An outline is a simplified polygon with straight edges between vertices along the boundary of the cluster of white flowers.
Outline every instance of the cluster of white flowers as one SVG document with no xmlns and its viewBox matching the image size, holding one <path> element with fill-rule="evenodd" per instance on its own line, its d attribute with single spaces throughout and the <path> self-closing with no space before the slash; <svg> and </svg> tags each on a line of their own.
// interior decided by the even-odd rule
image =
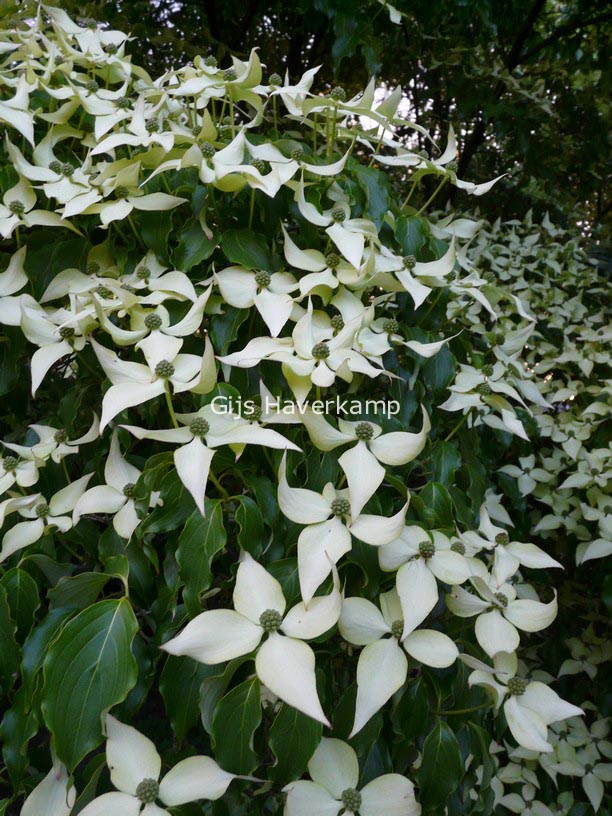
<svg viewBox="0 0 612 816">
<path fill-rule="evenodd" d="M 480 267 L 488 267 L 493 275 L 517 293 L 538 322 L 520 362 L 536 377 L 542 397 L 540 402 L 534 401 L 533 412 L 539 434 L 535 452 L 520 458 L 518 463 L 503 466 L 501 472 L 517 480 L 520 495 L 534 498 L 542 507 L 534 519 L 534 530 L 541 538 L 553 541 L 561 530 L 577 541 L 576 562 L 580 564 L 612 554 L 612 515 L 607 491 L 612 473 L 612 451 L 606 431 L 612 411 L 609 374 L 612 329 L 606 309 L 607 277 L 596 261 L 585 254 L 579 238 L 553 225 L 547 216 L 538 225 L 529 213 L 523 221 L 498 222 L 482 229 L 468 253 L 471 260 Z"/>
<path fill-rule="evenodd" d="M 34 424 L 28 446 L 6 442 L 1 474 L 2 562 L 51 533 L 62 535 L 85 516 L 109 516 L 118 535 L 129 541 L 143 519 L 134 496 L 140 472 L 120 450 L 119 427 L 136 438 L 171 445 L 177 474 L 202 514 L 210 481 L 220 488 L 210 464 L 217 450 L 225 445 L 238 457 L 247 445 L 299 451 L 286 436 L 265 426 L 262 416 L 217 415 L 203 399 L 217 386 L 217 358 L 223 372 L 277 362 L 296 403 L 302 407 L 311 391 L 387 377 L 382 356 L 405 348 L 420 361 L 437 355 L 453 337 L 432 336 L 425 342 L 404 338 L 395 319 L 397 296 L 407 292 L 415 308 L 445 292 L 456 328 L 478 335 L 492 362 L 461 365 L 447 398 L 435 411 L 460 412 L 470 428 L 481 424 L 528 439 L 517 410 L 546 418 L 553 405 L 571 397 L 569 383 L 555 395 L 521 355 L 536 331 L 535 312 L 518 299 L 500 274 L 486 275 L 466 246 L 477 237 L 481 222 L 445 217 L 427 226 L 443 248 L 440 259 L 423 262 L 401 254 L 384 235 L 395 227 L 395 215 L 385 211 L 379 224 L 354 212 L 341 176 L 354 154 L 376 157 L 377 164 L 411 172 L 413 186 L 429 174 L 477 196 L 486 193 L 497 180 L 478 185 L 456 178 L 454 133 L 437 159 L 409 150 L 394 135 L 401 89 L 377 105 L 373 85 L 349 101 L 340 87 L 323 96 L 311 91 L 316 70 L 308 71 L 296 85 L 273 74 L 265 83 L 257 51 L 223 69 L 207 57 L 153 80 L 125 54 L 128 37 L 120 32 L 77 25 L 60 9 L 41 6 L 36 19 L 2 34 L 2 80 L 15 93 L 0 105 L 15 182 L 4 194 L 0 231 L 18 245 L 0 277 L 0 323 L 19 328 L 32 345 L 31 376 L 34 397 L 48 377 L 79 378 L 89 357 L 99 363 L 98 381 L 109 380 L 89 432 L 71 441 L 63 429 Z M 470 680 L 490 690 L 519 746 L 538 753 L 554 751 L 548 725 L 581 713 L 542 682 L 522 679 L 516 657 L 521 632 L 541 631 L 556 617 L 556 597 L 543 603 L 520 570 L 560 568 L 560 564 L 533 543 L 510 540 L 512 523 L 498 496 L 489 493 L 480 513 L 480 529 L 449 532 L 406 522 L 410 494 L 391 515 L 363 512 L 392 470 L 418 458 L 428 440 L 432 419 L 423 406 L 416 429 L 386 433 L 373 421 L 333 423 L 306 410 L 300 416 L 313 444 L 321 451 L 343 450 L 337 459 L 344 478 L 318 492 L 290 485 L 284 456 L 278 474 L 278 504 L 285 517 L 301 527 L 297 548 L 301 601 L 288 610 L 281 584 L 249 554 L 241 554 L 233 595 L 234 609 L 204 610 L 162 648 L 212 665 L 254 652 L 256 675 L 274 695 L 320 722 L 330 724 L 317 693 L 313 641 L 337 627 L 351 648 L 360 647 L 353 735 L 406 683 L 409 658 L 429 667 L 449 667 L 459 656 L 475 669 Z M 111 241 L 93 244 L 81 268 L 65 268 L 34 298 L 23 235 L 33 227 L 101 231 L 135 227 L 133 211 L 164 211 L 193 205 L 174 192 L 167 179 L 192 168 L 214 203 L 214 192 L 277 195 L 283 190 L 309 229 L 302 236 L 287 219 L 277 230 L 287 268 L 267 268 L 265 262 L 209 266 L 201 281 L 165 264 L 149 249 L 134 263 L 113 255 Z M 156 797 L 168 805 L 221 795 L 232 779 L 209 759 L 197 756 L 181 763 L 158 784 L 160 759 L 144 737 L 109 717 L 107 750 L 112 781 L 119 790 L 88 805 L 83 814 L 115 812 L 161 814 Z M 325 738 L 310 762 L 311 782 L 297 782 L 288 789 L 286 814 L 339 813 L 383 816 L 397 799 L 399 813 L 419 813 L 408 779 L 387 775 L 359 789 L 356 759 L 346 744 Z M 344 598 L 338 573 L 354 539 L 376 548 L 381 570 L 395 575 L 395 588 L 380 595 L 380 608 L 364 598 Z M 93 472 L 75 478 L 51 497 L 35 491 L 40 470 L 103 438 L 109 440 L 103 483 L 92 486 Z M 257 310 L 269 332 L 221 355 L 202 326 L 205 316 L 213 321 L 226 305 Z M 578 418 L 567 457 L 576 463 L 573 483 L 589 490 L 588 513 L 605 512 L 598 491 L 607 466 L 601 449 L 586 450 Z M 448 634 L 421 626 L 443 597 L 454 615 L 475 618 L 475 636 L 490 664 L 462 652 Z M 127 424 L 131 411 L 154 400 L 167 407 L 168 427 L 150 428 Z M 265 116 L 286 117 L 296 138 L 270 140 L 257 131 Z M 563 496 L 526 464 L 520 471 L 523 486 L 545 485 L 552 504 Z M 218 242 L 210 209 L 199 209 L 200 232 L 214 250 Z M 597 328 L 582 322 L 585 341 L 601 343 Z M 55 769 L 43 785 L 66 784 L 66 773 Z M 604 418 L 600 392 L 592 396 L 591 415 Z M 192 411 L 175 412 L 176 399 L 191 400 Z M 53 100 L 49 110 L 37 106 L 39 90 Z M 161 498 L 154 492 L 146 499 L 153 508 Z M 316 594 L 332 574 L 330 590 Z M 360 117 L 374 124 L 364 131 Z"/>
</svg>

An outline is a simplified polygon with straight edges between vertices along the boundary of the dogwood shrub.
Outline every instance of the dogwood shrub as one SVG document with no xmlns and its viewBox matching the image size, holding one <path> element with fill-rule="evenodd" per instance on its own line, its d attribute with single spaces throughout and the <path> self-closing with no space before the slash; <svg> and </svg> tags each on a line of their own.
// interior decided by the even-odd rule
<svg viewBox="0 0 612 816">
<path fill-rule="evenodd" d="M 528 671 L 516 652 L 555 619 L 561 561 L 515 530 L 497 473 L 501 460 L 523 468 L 514 451 L 528 440 L 533 417 L 551 408 L 544 383 L 523 352 L 536 330 L 536 317 L 512 283 L 472 255 L 481 221 L 430 211 L 445 184 L 480 197 L 499 180 L 476 183 L 457 178 L 455 133 L 441 151 L 422 128 L 398 115 L 401 88 L 380 99 L 373 83 L 351 100 L 341 87 L 317 88 L 315 68 L 294 84 L 261 65 L 256 51 L 221 66 L 209 55 L 154 79 L 128 55 L 129 36 L 43 5 L 7 21 L 1 36 L 4 141 L 0 318 L 4 351 L 0 385 L 6 398 L 2 464 L 0 613 L 2 637 L 0 677 L 8 709 L 1 724 L 9 788 L 2 804 L 6 812 L 62 814 L 354 814 L 491 813 L 497 796 L 492 781 L 491 738 L 540 755 L 555 752 L 555 724 L 584 712 Z M 431 148 L 419 153 L 395 130 L 419 129 Z"/>
</svg>

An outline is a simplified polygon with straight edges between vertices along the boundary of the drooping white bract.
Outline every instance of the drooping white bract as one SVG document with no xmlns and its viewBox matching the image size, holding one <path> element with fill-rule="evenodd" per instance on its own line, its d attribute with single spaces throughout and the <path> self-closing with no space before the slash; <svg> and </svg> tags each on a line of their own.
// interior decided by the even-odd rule
<svg viewBox="0 0 612 816">
<path fill-rule="evenodd" d="M 487 654 L 492 658 L 499 652 L 513 653 L 518 647 L 520 640 L 518 629 L 528 632 L 536 632 L 548 627 L 557 616 L 557 604 L 556 595 L 550 603 L 546 604 L 531 598 L 517 599 L 516 589 L 510 584 L 505 583 L 498 585 L 491 578 L 492 588 L 482 577 L 474 576 L 470 580 L 479 595 L 475 595 L 456 585 L 446 600 L 448 608 L 459 617 L 471 617 L 476 615 L 475 632 L 477 640 Z"/>
<path fill-rule="evenodd" d="M 459 654 L 456 645 L 446 634 L 430 629 L 418 629 L 403 637 L 404 625 L 402 608 L 397 591 L 394 589 L 380 595 L 380 610 L 371 602 L 363 598 L 355 597 L 344 599 L 338 627 L 343 638 L 351 644 L 365 647 L 360 654 L 357 669 L 357 693 L 354 723 L 350 736 L 356 734 L 405 682 L 408 670 L 408 662 L 402 648 L 417 661 L 436 668 L 449 667 Z"/>
<path fill-rule="evenodd" d="M 321 636 L 337 623 L 341 608 L 341 596 L 338 577 L 334 568 L 334 585 L 330 594 L 313 598 L 307 608 L 302 601 L 286 612 L 286 603 L 280 583 L 246 552 L 238 568 L 233 596 L 235 610 L 219 609 L 203 612 L 190 621 L 182 632 L 161 647 L 173 655 L 186 655 L 208 665 L 216 665 L 256 650 L 255 669 L 260 681 L 282 700 L 323 724 L 329 725 L 320 703 L 316 686 L 315 654 L 304 641 Z M 265 633 L 269 638 L 260 645 Z"/>
<path fill-rule="evenodd" d="M 217 358 L 224 364 L 245 368 L 255 367 L 263 360 L 270 360 L 282 363 L 283 374 L 298 403 L 303 404 L 313 385 L 324 387 L 332 386 L 337 377 L 350 383 L 356 373 L 377 377 L 385 372 L 379 359 L 373 358 L 379 368 L 375 367 L 365 356 L 353 348 L 353 341 L 363 319 L 358 316 L 335 335 L 329 316 L 320 312 L 313 313 L 312 304 L 309 300 L 308 310 L 297 322 L 290 338 L 278 338 L 262 337 L 251 340 L 243 350 Z"/>
<path fill-rule="evenodd" d="M 104 722 L 107 737 L 106 748 L 106 759 L 112 783 L 117 791 L 103 794 L 88 804 L 81 812 L 85 816 L 170 816 L 169 811 L 156 805 L 154 801 L 159 800 L 169 808 L 203 799 L 214 800 L 223 796 L 229 785 L 236 776 L 223 770 L 211 757 L 201 755 L 188 757 L 178 763 L 160 779 L 161 769 L 161 759 L 153 743 L 134 728 L 120 722 L 108 713 Z"/>
<path fill-rule="evenodd" d="M 77 797 L 76 788 L 72 784 L 66 768 L 62 763 L 55 759 L 53 766 L 46 776 L 30 793 L 25 800 L 20 812 L 20 816 L 39 816 L 43 814 L 47 816 L 70 816 Z"/>
<path fill-rule="evenodd" d="M 39 540 L 47 530 L 55 528 L 61 532 L 66 532 L 73 527 L 72 512 L 77 502 L 86 489 L 87 485 L 93 474 L 90 473 L 71 483 L 53 495 L 48 502 L 40 493 L 34 495 L 8 500 L 7 512 L 17 511 L 25 520 L 17 523 L 4 534 L 0 551 L 0 563 L 14 553 Z M 1 514 L 0 520 L 2 522 L 5 514 Z"/>
<path fill-rule="evenodd" d="M 95 486 L 87 490 L 77 501 L 73 511 L 73 523 L 76 525 L 82 516 L 94 514 L 113 514 L 113 526 L 118 535 L 125 539 L 129 540 L 139 523 L 134 500 L 134 486 L 142 473 L 122 456 L 116 431 L 112 435 L 109 454 L 104 467 L 105 484 Z M 153 507 L 157 502 L 159 493 L 152 493 L 150 502 Z"/>
<path fill-rule="evenodd" d="M 403 612 L 404 628 L 403 639 L 420 624 L 434 608 L 439 598 L 437 579 L 447 584 L 454 585 L 464 583 L 472 573 L 472 568 L 468 560 L 461 552 L 453 550 L 451 540 L 436 530 L 429 534 L 419 526 L 411 525 L 405 527 L 396 540 L 379 548 L 378 552 L 381 569 L 385 571 L 397 571 L 396 584 Z"/>
<path fill-rule="evenodd" d="M 155 332 L 139 342 L 139 347 L 145 357 L 147 364 L 125 361 L 119 358 L 117 354 L 92 339 L 91 343 L 98 359 L 112 385 L 104 395 L 102 404 L 101 431 L 118 414 L 127 408 L 139 405 L 164 393 L 171 385 L 174 393 L 189 391 L 196 393 L 206 393 L 211 390 L 216 380 L 216 372 L 211 347 L 208 342 L 203 356 L 179 353 L 183 343 L 182 339 Z"/>
<path fill-rule="evenodd" d="M 516 654 L 498 652 L 494 659 L 494 668 L 490 669 L 486 666 L 471 673 L 468 679 L 469 684 L 483 686 L 493 695 L 496 709 L 502 706 L 511 732 L 516 741 L 525 748 L 547 754 L 553 751 L 553 747 L 547 740 L 548 724 L 574 716 L 584 714 L 582 709 L 563 700 L 550 687 L 539 681 L 530 681 L 516 676 L 518 663 Z"/>
<path fill-rule="evenodd" d="M 330 482 L 326 485 L 321 494 L 307 489 L 290 487 L 286 477 L 286 456 L 284 456 L 279 469 L 278 501 L 282 513 L 294 523 L 307 525 L 298 538 L 298 572 L 302 597 L 307 605 L 319 586 L 328 576 L 334 564 L 351 549 L 351 535 L 367 544 L 379 547 L 396 539 L 404 525 L 408 502 L 396 515 L 389 517 L 353 513 L 349 490 L 336 490 Z"/>
<path fill-rule="evenodd" d="M 421 808 L 416 799 L 412 782 L 402 775 L 391 773 L 377 777 L 359 789 L 359 765 L 356 753 L 346 742 L 332 738 L 323 738 L 307 765 L 311 780 L 299 780 L 284 787 L 287 797 L 283 816 L 337 816 L 342 813 L 348 816 L 389 816 L 393 814 L 399 816 L 419 816 Z"/>
<path fill-rule="evenodd" d="M 336 430 L 322 415 L 307 407 L 301 415 L 302 421 L 315 445 L 321 450 L 328 451 L 352 441 L 358 443 L 340 455 L 338 461 L 346 476 L 351 500 L 352 514 L 358 515 L 383 481 L 386 471 L 379 463 L 394 466 L 404 465 L 413 460 L 420 454 L 425 446 L 431 426 L 428 414 L 422 406 L 422 427 L 419 433 L 395 432 L 383 433 L 381 427 L 368 421 L 354 422 L 340 419 Z"/>
<path fill-rule="evenodd" d="M 123 426 L 138 439 L 148 439 L 180 445 L 174 451 L 174 461 L 178 476 L 192 496 L 200 512 L 204 515 L 204 503 L 211 462 L 217 448 L 223 445 L 228 445 L 239 455 L 246 444 L 255 444 L 282 450 L 290 449 L 300 451 L 299 447 L 274 430 L 262 427 L 232 413 L 224 414 L 215 411 L 213 405 L 206 405 L 197 412 L 190 414 L 178 414 L 178 420 L 185 424 L 181 427 L 164 430 L 149 429 L 128 425 Z"/>
<path fill-rule="evenodd" d="M 230 266 L 215 274 L 215 280 L 225 301 L 234 307 L 243 309 L 255 306 L 266 324 L 272 337 L 277 337 L 289 318 L 293 308 L 293 299 L 290 293 L 297 289 L 298 285 L 294 277 L 286 272 L 269 272 L 262 270 L 257 272 L 237 266 Z"/>
</svg>

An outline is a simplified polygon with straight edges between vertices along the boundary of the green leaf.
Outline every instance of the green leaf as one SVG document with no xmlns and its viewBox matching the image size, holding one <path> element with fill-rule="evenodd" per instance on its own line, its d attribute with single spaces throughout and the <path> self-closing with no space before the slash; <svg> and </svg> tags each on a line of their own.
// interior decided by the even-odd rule
<svg viewBox="0 0 612 816">
<path fill-rule="evenodd" d="M 276 759 L 275 763 L 270 769 L 270 778 L 285 783 L 298 779 L 304 771 L 322 736 L 322 725 L 316 721 L 284 703 L 283 703 L 270 729 L 269 736 L 269 745 Z"/>
<path fill-rule="evenodd" d="M 44 687 L 42 709 L 45 722 L 52 734 L 57 755 L 71 770 L 92 750 L 103 741 L 102 716 L 113 706 L 123 701 L 137 682 L 136 662 L 131 651 L 132 642 L 138 630 L 136 619 L 128 600 L 103 600 L 84 610 L 65 625 L 57 639 L 51 646 L 44 662 Z"/>
<path fill-rule="evenodd" d="M 176 737 L 179 742 L 183 741 L 187 733 L 198 721 L 199 709 L 200 686 L 207 673 L 208 667 L 188 657 L 177 657 L 170 655 L 167 660 L 161 675 L 159 683 L 159 689 L 164 699 L 166 710 Z"/>
<path fill-rule="evenodd" d="M 415 776 L 420 788 L 419 800 L 424 809 L 432 810 L 443 805 L 458 786 L 464 772 L 459 744 L 451 728 L 444 721 L 440 720 L 424 741 L 422 753 L 422 763 Z"/>
<path fill-rule="evenodd" d="M 375 223 L 377 230 L 381 228 L 385 216 L 390 207 L 389 176 L 373 167 L 367 167 L 356 162 L 351 172 L 366 195 L 367 206 L 365 214 Z"/>
<path fill-rule="evenodd" d="M 244 656 L 224 664 L 209 666 L 205 666 L 206 672 L 200 690 L 200 712 L 202 723 L 207 733 L 212 734 L 214 713 L 217 704 L 225 692 L 235 672 L 249 658 Z"/>
<path fill-rule="evenodd" d="M 179 232 L 179 245 L 174 253 L 174 262 L 177 269 L 187 273 L 194 266 L 209 258 L 213 254 L 218 241 L 218 235 L 213 233 L 211 239 L 205 234 L 197 220 L 192 220 Z"/>
<path fill-rule="evenodd" d="M 152 211 L 141 211 L 138 215 L 138 224 L 140 229 L 140 233 L 147 247 L 152 250 L 160 261 L 164 263 L 169 262 L 168 247 L 168 239 L 172 226 L 172 211 L 160 211 L 156 212 Z"/>
<path fill-rule="evenodd" d="M 247 229 L 226 230 L 221 239 L 221 247 L 228 260 L 232 263 L 241 265 L 249 269 L 255 269 L 270 270 L 271 264 L 268 243 L 265 236 Z"/>
<path fill-rule="evenodd" d="M 259 557 L 263 549 L 263 520 L 261 512 L 253 499 L 247 496 L 239 496 L 238 502 L 235 512 L 235 520 L 240 528 L 237 538 L 238 542 L 242 549 L 248 552 L 255 558 Z"/>
<path fill-rule="evenodd" d="M 492 760 L 490 748 L 492 740 L 491 735 L 481 727 L 472 722 L 467 723 L 470 752 L 479 762 L 483 767 L 482 777 L 479 783 L 479 789 L 482 790 L 489 788 L 495 766 Z"/>
<path fill-rule="evenodd" d="M 6 691 L 10 689 L 15 681 L 13 675 L 19 670 L 19 648 L 15 638 L 15 633 L 17 628 L 12 618 L 7 598 L 7 594 L 3 586 L 0 586 L 0 688 Z"/>
<path fill-rule="evenodd" d="M 206 500 L 205 505 L 206 514 L 203 518 L 197 509 L 188 519 L 178 540 L 178 547 L 176 554 L 180 576 L 184 583 L 183 598 L 189 614 L 193 617 L 201 611 L 200 593 L 209 588 L 212 578 L 211 565 L 214 555 L 226 546 L 227 537 L 223 523 L 222 503 L 216 500 Z"/>
<path fill-rule="evenodd" d="M 0 739 L 2 743 L 2 754 L 9 774 L 14 787 L 17 788 L 24 776 L 29 764 L 29 758 L 27 749 L 29 741 L 35 736 L 38 730 L 38 720 L 35 709 L 31 704 L 26 692 L 22 686 L 12 698 L 12 705 L 6 712 L 0 725 Z"/>
<path fill-rule="evenodd" d="M 236 340 L 240 326 L 246 321 L 249 316 L 249 311 L 245 309 L 238 309 L 226 305 L 222 314 L 211 315 L 210 322 L 210 334 L 215 349 L 218 354 L 225 354 L 230 343 Z"/>
<path fill-rule="evenodd" d="M 109 580 L 110 576 L 103 573 L 85 572 L 75 576 L 62 578 L 47 594 L 50 604 L 50 609 L 83 609 L 94 603 L 101 591 Z"/>
<path fill-rule="evenodd" d="M 414 255 L 418 257 L 420 251 L 425 244 L 427 239 L 425 231 L 426 220 L 420 216 L 414 215 L 412 216 L 402 216 L 397 219 L 396 225 L 395 236 L 402 250 L 404 255 Z"/>
<path fill-rule="evenodd" d="M 35 682 L 41 669 L 50 644 L 56 637 L 64 623 L 71 614 L 70 610 L 60 609 L 49 612 L 46 616 L 29 634 L 22 647 L 22 677 L 23 687 L 29 696 L 33 695 Z"/>
<path fill-rule="evenodd" d="M 261 692 L 259 680 L 255 677 L 242 683 L 234 688 L 220 700 L 215 710 L 212 727 L 212 738 L 217 761 L 227 771 L 238 774 L 251 774 L 258 765 L 258 757 L 253 748 L 254 733 L 260 724 L 262 719 L 260 698 Z"/>
<path fill-rule="evenodd" d="M 455 358 L 446 345 L 435 355 L 426 361 L 422 368 L 424 382 L 429 386 L 435 396 L 442 395 L 455 376 L 456 366 Z"/>
<path fill-rule="evenodd" d="M 38 586 L 32 577 L 25 570 L 14 568 L 7 571 L 0 580 L 0 584 L 4 587 L 11 612 L 11 616 L 17 627 L 17 641 L 22 642 L 31 629 L 36 611 L 40 605 Z"/>
<path fill-rule="evenodd" d="M 445 486 L 450 486 L 454 484 L 454 474 L 461 466 L 461 458 L 456 448 L 451 442 L 441 441 L 435 443 L 432 449 L 430 458 L 431 462 L 432 476 L 433 480 Z"/>
<path fill-rule="evenodd" d="M 453 507 L 451 498 L 448 492 L 444 486 L 436 482 L 428 482 L 426 486 L 419 492 L 419 497 L 423 503 L 423 520 L 429 525 L 433 527 L 454 527 Z"/>
<path fill-rule="evenodd" d="M 408 686 L 404 692 L 392 715 L 393 730 L 408 742 L 413 742 L 425 731 L 429 717 L 429 704 L 425 687 L 422 678 L 418 677 L 415 681 Z"/>
</svg>

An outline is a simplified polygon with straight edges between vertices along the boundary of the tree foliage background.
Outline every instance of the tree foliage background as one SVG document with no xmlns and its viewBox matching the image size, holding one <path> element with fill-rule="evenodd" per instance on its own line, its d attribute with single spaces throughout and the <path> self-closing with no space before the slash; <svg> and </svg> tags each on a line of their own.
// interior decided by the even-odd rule
<svg viewBox="0 0 612 816">
<path fill-rule="evenodd" d="M 403 15 L 400 26 L 392 23 L 383 5 L 365 0 L 298 0 L 292 3 L 255 0 L 222 3 L 174 0 L 75 3 L 71 0 L 62 4 L 76 15 L 107 20 L 112 27 L 128 28 L 142 48 L 153 74 L 199 54 L 211 54 L 220 59 L 231 53 L 244 56 L 256 42 L 263 63 L 295 81 L 305 70 L 321 64 L 320 80 L 330 83 L 340 80 L 350 94 L 365 86 L 371 75 L 392 87 L 402 84 L 412 117 L 438 137 L 447 132 L 449 122 L 461 122 L 459 174 L 485 179 L 510 171 L 511 179 L 493 201 L 481 201 L 483 212 L 493 217 L 521 215 L 532 206 L 564 224 L 585 223 L 586 230 L 610 225 L 609 138 L 611 83 L 610 71 L 612 11 L 609 4 L 580 0 L 553 2 L 546 0 L 400 0 L 394 5 Z"/>
</svg>

